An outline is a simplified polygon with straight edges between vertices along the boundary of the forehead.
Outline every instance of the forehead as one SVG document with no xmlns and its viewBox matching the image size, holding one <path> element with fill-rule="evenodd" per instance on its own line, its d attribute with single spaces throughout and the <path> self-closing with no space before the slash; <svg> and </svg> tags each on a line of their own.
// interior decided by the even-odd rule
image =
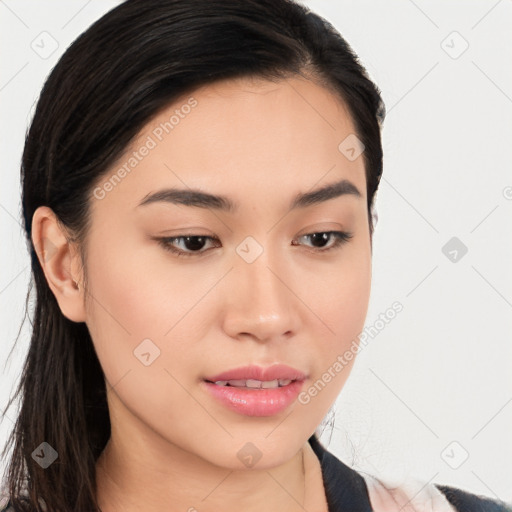
<svg viewBox="0 0 512 512">
<path fill-rule="evenodd" d="M 340 148 L 344 140 L 355 135 L 354 124 L 343 101 L 330 91 L 302 77 L 294 77 L 275 82 L 252 78 L 231 79 L 206 85 L 184 95 L 162 110 L 147 123 L 127 150 L 105 176 L 103 182 L 120 169 L 125 168 L 122 180 L 108 194 L 109 201 L 119 200 L 133 209 L 147 193 L 163 187 L 199 188 L 209 192 L 245 199 L 291 196 L 322 184 L 348 179 L 365 195 L 365 178 L 363 158 L 349 159 Z"/>
</svg>

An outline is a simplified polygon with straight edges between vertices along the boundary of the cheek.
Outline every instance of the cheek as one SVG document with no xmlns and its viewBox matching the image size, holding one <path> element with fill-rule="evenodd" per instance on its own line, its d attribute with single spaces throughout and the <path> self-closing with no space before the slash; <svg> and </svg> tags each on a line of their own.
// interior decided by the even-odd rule
<svg viewBox="0 0 512 512">
<path fill-rule="evenodd" d="M 182 269 L 178 272 L 157 262 L 147 261 L 152 257 L 149 251 L 139 251 L 127 247 L 123 257 L 119 257 L 123 251 L 119 246 L 117 252 L 112 248 L 89 258 L 88 273 L 90 288 L 88 326 L 98 358 L 108 383 L 115 388 L 114 402 L 109 405 L 116 410 L 117 415 L 125 414 L 124 407 L 147 422 L 158 421 L 163 432 L 170 425 L 178 425 L 184 410 L 192 410 L 191 414 L 204 415 L 204 411 L 194 409 L 194 403 L 182 386 L 188 389 L 192 380 L 198 373 L 198 343 L 205 335 L 209 312 L 212 308 L 211 301 L 201 300 L 212 286 L 216 277 L 198 280 L 192 271 Z"/>
<path fill-rule="evenodd" d="M 121 239 L 105 248 L 90 252 L 88 275 L 90 291 L 87 323 L 99 358 L 109 382 L 116 381 L 128 372 L 138 370 L 150 361 L 150 367 L 162 373 L 165 369 L 182 374 L 195 373 L 187 367 L 187 361 L 194 361 L 194 352 L 197 348 L 197 342 L 206 336 L 208 327 L 217 313 L 212 298 L 215 294 L 208 294 L 223 273 L 208 272 L 198 275 L 197 266 L 171 264 L 164 249 L 135 244 L 128 246 Z M 103 247 L 97 239 L 95 247 Z"/>
<path fill-rule="evenodd" d="M 363 250 L 354 248 L 336 268 L 332 267 L 325 275 L 317 274 L 319 286 L 313 287 L 315 291 L 308 294 L 312 309 L 320 321 L 311 338 L 315 340 L 314 351 L 310 360 L 314 361 L 311 378 L 299 396 L 298 401 L 307 411 L 306 420 L 311 422 L 311 428 L 315 428 L 315 421 L 320 422 L 339 395 L 349 376 L 358 353 L 359 336 L 363 329 L 368 307 L 371 283 L 371 254 Z"/>
<path fill-rule="evenodd" d="M 368 307 L 371 287 L 371 255 L 369 246 L 360 241 L 355 243 L 346 251 L 342 253 L 338 263 L 326 265 L 325 271 L 321 270 L 310 275 L 308 281 L 311 286 L 306 288 L 307 282 L 303 286 L 303 292 L 312 309 L 324 325 L 324 332 L 328 333 L 326 337 L 328 343 L 322 344 L 330 351 L 334 349 L 342 349 L 344 345 L 351 342 L 363 329 Z"/>
<path fill-rule="evenodd" d="M 318 408 L 320 414 L 325 414 L 332 403 L 337 397 L 348 378 L 358 353 L 359 337 L 364 327 L 369 301 L 371 285 L 371 257 L 370 246 L 360 240 L 358 244 L 354 244 L 350 249 L 342 253 L 338 265 L 329 265 L 329 271 L 317 273 L 317 286 L 311 288 L 312 292 L 306 295 L 310 299 L 311 308 L 319 318 L 321 327 L 317 330 L 314 359 L 314 389 L 306 390 L 313 408 Z M 321 331 L 321 339 L 317 338 Z"/>
</svg>

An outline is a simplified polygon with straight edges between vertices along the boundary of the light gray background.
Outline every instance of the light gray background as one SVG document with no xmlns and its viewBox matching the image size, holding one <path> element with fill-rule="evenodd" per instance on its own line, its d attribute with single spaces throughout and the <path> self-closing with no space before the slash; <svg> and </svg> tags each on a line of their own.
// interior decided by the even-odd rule
<svg viewBox="0 0 512 512">
<path fill-rule="evenodd" d="M 370 326 L 398 299 L 405 309 L 377 333 L 359 355 L 351 375 L 334 408 L 335 428 L 327 427 L 321 437 L 333 453 L 357 469 L 384 477 L 412 475 L 420 480 L 459 486 L 477 493 L 512 501 L 512 375 L 511 368 L 512 296 L 512 176 L 510 171 L 512 160 L 512 1 L 411 1 L 358 1 L 310 0 L 304 3 L 333 23 L 352 46 L 382 91 L 388 112 L 383 131 L 384 173 L 377 199 L 378 222 L 374 238 L 372 295 L 366 325 Z M 20 326 L 29 277 L 29 261 L 20 224 L 19 166 L 25 133 L 44 79 L 70 42 L 118 1 L 26 1 L 0 0 L 0 86 L 2 178 L 0 192 L 0 313 L 2 322 L 0 407 L 4 408 L 18 378 L 29 340 L 26 323 L 11 358 L 3 368 Z M 455 236 L 468 248 L 468 253 L 452 262 L 441 250 Z M 12 407 L 0 427 L 2 448 L 15 416 Z"/>
</svg>

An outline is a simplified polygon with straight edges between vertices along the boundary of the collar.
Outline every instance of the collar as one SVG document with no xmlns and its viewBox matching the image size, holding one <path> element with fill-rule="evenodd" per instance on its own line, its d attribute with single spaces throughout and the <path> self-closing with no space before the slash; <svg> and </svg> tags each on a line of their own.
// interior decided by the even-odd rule
<svg viewBox="0 0 512 512">
<path fill-rule="evenodd" d="M 345 464 L 328 451 L 320 442 L 314 433 L 308 440 L 313 450 L 320 461 L 324 486 L 329 512 L 372 512 L 372 508 L 370 503 L 367 486 L 363 477 L 356 471 Z"/>
</svg>

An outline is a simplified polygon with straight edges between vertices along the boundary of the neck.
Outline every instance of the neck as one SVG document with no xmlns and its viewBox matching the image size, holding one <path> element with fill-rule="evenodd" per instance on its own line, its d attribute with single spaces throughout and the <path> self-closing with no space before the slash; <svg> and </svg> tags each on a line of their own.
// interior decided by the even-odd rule
<svg viewBox="0 0 512 512">
<path fill-rule="evenodd" d="M 277 510 L 291 512 L 310 510 L 327 510 L 319 461 L 308 443 L 291 459 L 278 467 L 262 470 L 249 470 L 241 471 L 218 467 L 176 447 L 172 447 L 168 460 L 172 461 L 165 468 L 145 457 L 137 450 L 121 450 L 116 440 L 111 438 L 97 462 L 96 473 L 98 500 L 102 512 L 130 512 L 143 509 L 147 512 L 167 510 L 172 503 L 172 510 L 211 512 L 221 510 L 227 512 L 243 510 L 249 512 L 265 510 Z"/>
</svg>

